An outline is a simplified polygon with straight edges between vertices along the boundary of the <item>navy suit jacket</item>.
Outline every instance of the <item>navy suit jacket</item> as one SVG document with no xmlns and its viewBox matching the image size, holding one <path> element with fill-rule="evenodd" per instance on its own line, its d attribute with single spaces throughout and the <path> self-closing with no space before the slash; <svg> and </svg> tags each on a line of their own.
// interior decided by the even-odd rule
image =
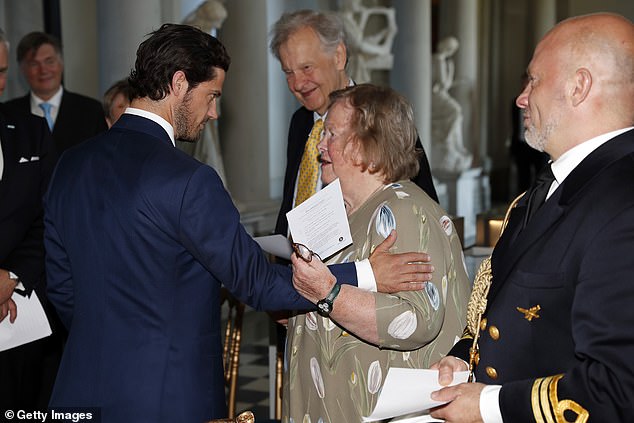
<svg viewBox="0 0 634 423">
<path fill-rule="evenodd" d="M 92 98 L 77 94 L 64 89 L 58 113 L 52 133 L 57 151 L 61 153 L 70 147 L 75 145 L 108 129 L 101 103 Z M 30 93 L 26 95 L 9 101 L 7 105 L 14 107 L 24 113 L 31 113 Z"/>
<path fill-rule="evenodd" d="M 475 379 L 486 384 L 501 384 L 500 406 L 504 422 L 550 421 L 549 412 L 564 421 L 560 414 L 566 409 L 567 421 L 574 421 L 578 413 L 595 422 L 632 422 L 634 389 L 634 313 L 632 305 L 634 293 L 634 131 L 631 130 L 605 143 L 584 159 L 564 181 L 522 230 L 526 208 L 525 200 L 512 210 L 509 222 L 492 255 L 492 282 L 480 338 L 480 357 Z M 466 358 L 464 339 L 451 353 Z M 534 309 L 538 317 L 527 319 L 525 310 Z"/>
<path fill-rule="evenodd" d="M 0 139 L 4 164 L 4 169 L 0 185 L 0 267 L 13 272 L 19 276 L 23 284 L 29 290 L 37 288 L 41 299 L 44 300 L 44 259 L 42 198 L 47 187 L 56 159 L 52 140 L 44 119 L 28 114 L 18 113 L 0 102 Z"/>
<path fill-rule="evenodd" d="M 287 149 L 287 161 L 284 182 L 282 202 L 277 219 L 275 232 L 286 236 L 288 231 L 288 225 L 286 217 L 286 213 L 291 210 L 293 206 L 295 186 L 301 160 L 307 140 L 314 123 L 314 113 L 302 106 L 292 116 L 289 129 Z M 429 163 L 419 139 L 417 139 L 417 146 L 422 152 L 419 162 L 419 174 L 412 180 L 431 197 L 434 201 L 439 202 L 433 182 Z"/>
<path fill-rule="evenodd" d="M 305 309 L 313 306 L 298 295 L 291 285 L 291 271 L 288 267 L 269 264 L 264 254 L 240 224 L 240 217 L 216 172 L 174 147 L 163 128 L 151 120 L 125 113 L 110 130 L 67 151 L 61 156 L 45 199 L 45 236 L 49 297 L 70 332 L 51 401 L 51 407 L 100 407 L 102 422 L 201 422 L 226 416 L 226 410 L 220 330 L 220 289 L 222 284 L 240 300 L 258 309 Z M 338 280 L 356 283 L 353 264 L 336 268 Z"/>
</svg>

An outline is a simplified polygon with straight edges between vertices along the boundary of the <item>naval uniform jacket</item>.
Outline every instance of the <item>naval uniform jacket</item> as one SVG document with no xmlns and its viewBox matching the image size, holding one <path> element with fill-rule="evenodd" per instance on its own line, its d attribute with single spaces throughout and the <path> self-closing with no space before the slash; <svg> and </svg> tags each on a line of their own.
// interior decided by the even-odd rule
<svg viewBox="0 0 634 423">
<path fill-rule="evenodd" d="M 589 417 L 590 422 L 634 422 L 634 268 L 634 130 L 630 130 L 606 142 L 585 158 L 568 176 L 532 218 L 526 227 L 522 229 L 526 208 L 525 200 L 512 210 L 509 223 L 492 254 L 492 283 L 481 327 L 479 363 L 475 370 L 477 382 L 501 385 L 499 403 L 504 422 L 531 422 L 574 421 L 576 416 Z M 467 340 L 461 340 L 449 354 L 465 358 Z"/>
</svg>

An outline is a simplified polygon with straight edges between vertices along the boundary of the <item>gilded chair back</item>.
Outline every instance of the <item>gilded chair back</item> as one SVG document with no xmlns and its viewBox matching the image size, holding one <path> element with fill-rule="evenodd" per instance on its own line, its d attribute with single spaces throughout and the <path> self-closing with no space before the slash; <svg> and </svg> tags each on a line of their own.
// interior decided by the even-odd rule
<svg viewBox="0 0 634 423">
<path fill-rule="evenodd" d="M 232 420 L 235 416 L 236 409 L 236 397 L 240 352 L 242 325 L 245 305 L 232 296 L 230 292 L 223 287 L 221 290 L 221 306 L 226 319 L 225 335 L 223 347 L 223 353 L 225 384 L 227 388 L 228 406 L 228 415 Z"/>
</svg>

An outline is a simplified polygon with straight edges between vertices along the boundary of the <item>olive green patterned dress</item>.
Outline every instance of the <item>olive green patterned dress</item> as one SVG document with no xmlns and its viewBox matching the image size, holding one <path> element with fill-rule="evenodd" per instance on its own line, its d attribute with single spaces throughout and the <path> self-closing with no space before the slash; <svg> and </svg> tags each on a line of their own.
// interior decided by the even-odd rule
<svg viewBox="0 0 634 423">
<path fill-rule="evenodd" d="M 358 423 L 373 410 L 389 367 L 427 368 L 446 354 L 460 336 L 465 325 L 466 306 L 471 287 L 465 269 L 461 245 L 457 234 L 446 212 L 410 180 L 387 185 L 374 194 L 356 211 L 348 217 L 354 243 L 331 258 L 328 263 L 342 263 L 366 259 L 394 228 L 398 236 L 393 252 L 417 251 L 430 253 L 435 270 L 433 280 L 421 291 L 392 294 L 375 293 L 377 323 L 380 342 L 378 347 L 362 340 L 347 332 L 333 321 L 314 312 L 296 315 L 289 320 L 284 367 L 283 396 L 283 423 L 304 422 Z"/>
</svg>

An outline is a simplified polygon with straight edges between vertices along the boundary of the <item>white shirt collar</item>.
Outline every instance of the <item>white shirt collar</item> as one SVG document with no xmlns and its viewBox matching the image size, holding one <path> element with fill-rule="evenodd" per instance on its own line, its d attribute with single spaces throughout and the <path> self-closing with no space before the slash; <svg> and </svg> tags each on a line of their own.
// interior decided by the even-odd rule
<svg viewBox="0 0 634 423">
<path fill-rule="evenodd" d="M 163 127 L 167 133 L 173 145 L 175 146 L 174 130 L 172 125 L 162 117 L 154 113 L 142 109 L 127 107 L 124 113 L 129 114 L 135 115 L 146 118 L 153 121 Z"/>
<path fill-rule="evenodd" d="M 551 165 L 552 170 L 557 182 L 561 184 L 570 173 L 589 155 L 595 150 L 606 142 L 627 131 L 633 129 L 633 127 L 628 127 L 597 136 L 574 147 L 567 151 L 555 161 Z"/>
<path fill-rule="evenodd" d="M 50 99 L 45 101 L 36 95 L 31 91 L 31 101 L 32 109 L 39 109 L 39 104 L 46 102 L 52 105 L 54 108 L 59 109 L 63 93 L 63 86 L 60 86 L 58 90 Z"/>
</svg>

